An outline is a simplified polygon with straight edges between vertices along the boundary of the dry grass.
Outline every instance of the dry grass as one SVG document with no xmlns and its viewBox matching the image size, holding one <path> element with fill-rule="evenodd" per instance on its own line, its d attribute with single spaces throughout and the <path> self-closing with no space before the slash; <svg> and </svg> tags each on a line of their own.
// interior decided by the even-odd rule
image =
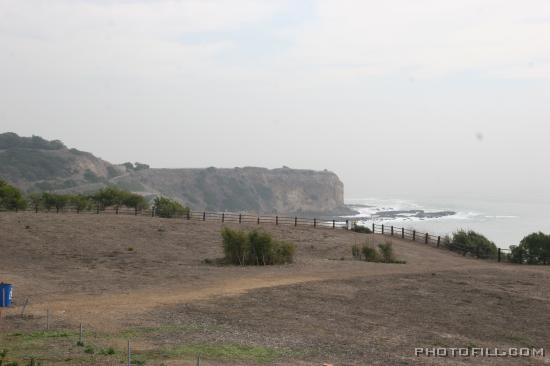
<svg viewBox="0 0 550 366">
<path fill-rule="evenodd" d="M 329 360 L 335 365 L 505 364 L 514 365 L 543 364 L 539 360 L 463 359 L 419 359 L 413 356 L 414 347 L 472 345 L 498 347 L 530 345 L 549 348 L 550 272 L 549 268 L 502 265 L 471 259 L 416 243 L 393 241 L 396 256 L 407 264 L 369 263 L 351 260 L 351 245 L 363 245 L 367 236 L 342 230 L 265 226 L 276 238 L 297 243 L 296 263 L 290 265 L 263 267 L 216 266 L 204 264 L 203 259 L 222 257 L 219 224 L 141 217 L 0 213 L 1 238 L 0 280 L 14 284 L 16 307 L 3 313 L 6 317 L 0 321 L 0 345 L 25 358 L 31 353 L 50 364 L 103 364 L 123 358 L 124 341 L 130 337 L 136 346 L 136 356 L 151 364 L 192 365 L 193 352 L 205 354 L 204 365 L 276 364 L 317 365 Z M 76 345 L 75 332 L 80 321 L 95 332 L 86 339 L 95 348 L 92 355 Z M 51 310 L 54 335 L 36 332 L 44 328 L 46 308 Z M 21 319 L 15 316 L 25 298 L 31 299 L 27 312 L 33 317 Z M 374 245 L 386 239 L 372 235 L 367 238 Z M 116 350 L 116 355 L 102 355 L 110 346 Z"/>
</svg>

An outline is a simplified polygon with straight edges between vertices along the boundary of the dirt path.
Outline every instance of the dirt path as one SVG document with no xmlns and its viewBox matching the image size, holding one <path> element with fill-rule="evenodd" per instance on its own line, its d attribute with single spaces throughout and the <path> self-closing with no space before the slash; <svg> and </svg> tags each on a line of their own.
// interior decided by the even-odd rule
<svg viewBox="0 0 550 366">
<path fill-rule="evenodd" d="M 70 323 L 82 321 L 103 328 L 123 327 L 130 319 L 160 306 L 191 302 L 222 296 L 235 296 L 251 290 L 310 282 L 394 274 L 407 274 L 503 267 L 507 266 L 468 258 L 421 244 L 393 239 L 395 251 L 399 259 L 405 260 L 407 264 L 384 264 L 360 262 L 351 259 L 351 245 L 364 243 L 367 236 L 343 230 L 265 226 L 273 235 L 296 243 L 298 250 L 295 264 L 283 266 L 242 268 L 238 267 L 204 265 L 202 259 L 221 257 L 219 230 L 220 224 L 134 217 L 112 216 L 56 215 L 50 214 L 36 215 L 28 214 L 0 214 L 0 224 L 5 233 L 1 240 L 3 254 L 0 258 L 0 280 L 15 283 L 16 304 L 21 305 L 26 297 L 30 299 L 29 312 L 39 315 L 50 309 L 52 315 Z M 386 237 L 368 236 L 373 244 L 385 241 Z M 20 308 L 16 307 L 9 312 L 17 312 Z"/>
</svg>

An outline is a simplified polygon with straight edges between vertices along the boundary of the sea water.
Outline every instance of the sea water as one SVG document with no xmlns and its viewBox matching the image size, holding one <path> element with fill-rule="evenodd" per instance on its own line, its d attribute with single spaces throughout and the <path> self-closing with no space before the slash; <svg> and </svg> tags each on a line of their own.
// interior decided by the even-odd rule
<svg viewBox="0 0 550 366">
<path fill-rule="evenodd" d="M 524 236 L 533 232 L 542 231 L 550 234 L 550 202 L 515 202 L 492 199 L 449 199 L 442 198 L 434 199 L 424 198 L 414 199 L 373 197 L 371 198 L 346 199 L 346 203 L 360 213 L 353 216 L 360 224 L 367 225 L 374 223 L 406 228 L 437 235 L 446 235 L 460 229 L 474 230 L 486 236 L 498 246 L 502 248 L 507 248 L 511 245 L 517 245 Z M 428 215 L 418 215 L 418 211 L 422 211 Z M 395 216 L 395 211 L 410 211 L 399 213 Z M 421 217 L 433 215 L 440 217 Z"/>
</svg>

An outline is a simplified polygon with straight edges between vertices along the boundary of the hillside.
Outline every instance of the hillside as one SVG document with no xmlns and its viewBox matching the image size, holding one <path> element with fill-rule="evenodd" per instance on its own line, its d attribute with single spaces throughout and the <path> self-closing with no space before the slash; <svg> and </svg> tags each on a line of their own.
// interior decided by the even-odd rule
<svg viewBox="0 0 550 366">
<path fill-rule="evenodd" d="M 27 364 L 31 354 L 46 365 L 113 365 L 123 363 L 128 338 L 132 342 L 134 358 L 148 365 L 196 365 L 193 358 L 200 352 L 205 366 L 285 365 L 318 366 L 326 362 L 336 365 L 392 365 L 544 365 L 546 360 L 534 358 L 449 357 L 443 358 L 415 357 L 414 347 L 539 347 L 550 348 L 549 314 L 550 310 L 550 268 L 546 266 L 516 266 L 473 259 L 421 244 L 392 239 L 396 254 L 405 264 L 370 263 L 351 259 L 351 246 L 369 241 L 373 245 L 390 240 L 386 237 L 361 234 L 339 229 L 261 225 L 278 239 L 294 242 L 297 247 L 295 263 L 289 265 L 240 267 L 206 264 L 203 260 L 221 257 L 220 223 L 129 216 L 65 214 L 0 213 L 2 254 L 0 258 L 0 280 L 14 284 L 14 307 L 3 311 L 0 321 L 0 343 L 8 352 L 8 360 Z M 90 354 L 76 344 L 80 322 L 84 325 L 86 347 L 91 347 Z M 48 308 L 50 332 L 43 332 Z M 231 224 L 235 227 L 257 228 L 257 224 Z M 27 298 L 26 317 L 20 316 Z M 102 351 L 110 347 L 115 351 L 112 355 Z"/>
<path fill-rule="evenodd" d="M 14 133 L 0 134 L 0 177 L 13 184 L 27 191 L 46 191 L 73 188 L 88 184 L 106 183 L 110 178 L 121 174 L 126 170 L 96 157 L 90 153 L 68 148 L 59 140 L 49 141 L 37 136 L 27 137 L 21 137 Z"/>
<path fill-rule="evenodd" d="M 289 168 L 271 169 L 250 167 L 227 169 L 214 168 L 196 169 L 154 169 L 145 164 L 135 163 L 127 163 L 116 165 L 96 157 L 90 153 L 68 148 L 59 140 L 48 141 L 37 136 L 29 137 L 21 137 L 13 133 L 0 134 L 0 178 L 5 180 L 27 191 L 51 191 L 63 193 L 88 192 L 97 190 L 108 185 L 113 185 L 150 197 L 160 195 L 171 197 L 196 210 L 229 211 L 244 211 L 266 213 L 332 215 L 349 214 L 355 212 L 344 206 L 344 186 L 336 174 L 327 171 L 298 170 Z"/>
</svg>

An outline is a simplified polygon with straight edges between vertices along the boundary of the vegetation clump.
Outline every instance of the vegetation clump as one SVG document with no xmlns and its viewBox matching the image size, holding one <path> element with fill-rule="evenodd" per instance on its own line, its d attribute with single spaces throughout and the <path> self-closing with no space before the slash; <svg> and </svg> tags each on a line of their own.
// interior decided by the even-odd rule
<svg viewBox="0 0 550 366">
<path fill-rule="evenodd" d="M 511 262 L 523 264 L 550 264 L 550 236 L 541 232 L 530 234 L 523 238 L 518 246 L 511 246 L 510 248 L 511 252 L 509 257 Z"/>
<path fill-rule="evenodd" d="M 295 250 L 295 245 L 288 242 L 274 240 L 270 234 L 264 231 L 260 230 L 245 231 L 241 230 L 235 230 L 225 227 L 221 232 L 223 244 L 223 248 L 226 262 L 237 265 L 270 265 L 292 263 Z"/>
<path fill-rule="evenodd" d="M 361 248 L 357 245 L 352 245 L 352 255 L 354 259 L 363 260 L 369 262 L 392 263 L 406 263 L 405 261 L 401 261 L 396 259 L 393 251 L 393 244 L 389 241 L 385 241 L 387 242 L 378 244 L 378 249 L 366 242 Z"/>
<path fill-rule="evenodd" d="M 360 233 L 371 234 L 372 232 L 372 230 L 368 227 L 361 225 L 354 224 L 351 230 L 355 232 Z"/>
<path fill-rule="evenodd" d="M 27 204 L 22 194 L 18 189 L 4 181 L 0 179 L 0 210 L 14 210 L 25 209 Z"/>
<path fill-rule="evenodd" d="M 464 255 L 464 256 L 468 254 L 482 259 L 493 258 L 497 255 L 497 249 L 496 245 L 481 234 L 471 230 L 467 231 L 463 230 L 459 230 L 453 234 L 451 238 L 447 243 L 448 248 L 449 250 L 458 252 Z"/>
<path fill-rule="evenodd" d="M 160 217 L 164 218 L 168 218 L 179 217 L 189 214 L 190 211 L 189 208 L 184 206 L 175 200 L 164 197 L 155 197 L 154 204 L 155 214 Z"/>
</svg>

